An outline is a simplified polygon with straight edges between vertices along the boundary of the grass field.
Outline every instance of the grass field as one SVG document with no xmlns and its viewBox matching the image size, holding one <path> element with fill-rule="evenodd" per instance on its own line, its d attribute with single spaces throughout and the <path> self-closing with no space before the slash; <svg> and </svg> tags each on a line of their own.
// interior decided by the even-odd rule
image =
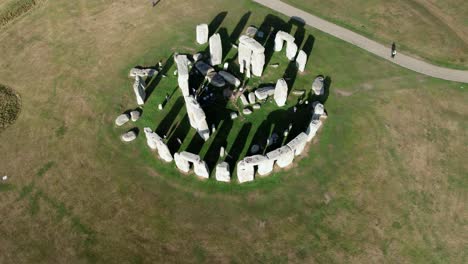
<svg viewBox="0 0 468 264">
<path fill-rule="evenodd" d="M 195 45 L 195 24 L 220 20 L 219 31 L 235 36 L 237 25 L 262 25 L 266 20 L 276 25 L 287 23 L 288 19 L 249 1 L 163 1 L 154 8 L 147 2 L 130 3 L 126 1 L 58 1 L 48 1 L 0 31 L 0 83 L 13 88 L 21 95 L 22 111 L 16 123 L 0 133 L 0 175 L 9 175 L 8 180 L 0 183 L 0 263 L 255 263 L 465 263 L 468 257 L 466 228 L 467 196 L 468 97 L 466 84 L 453 83 L 422 76 L 381 60 L 357 48 L 307 27 L 303 43 L 312 35 L 314 40 L 306 74 L 298 74 L 293 87 L 297 89 L 309 89 L 315 75 L 323 74 L 331 78 L 330 93 L 325 105 L 330 117 L 305 157 L 295 162 L 295 167 L 245 185 L 217 183 L 213 180 L 201 181 L 192 176 L 181 175 L 174 166 L 162 163 L 148 149 L 142 135 L 132 144 L 122 144 L 118 137 L 126 128 L 115 128 L 113 122 L 118 114 L 135 106 L 131 80 L 127 78 L 128 70 L 135 65 L 155 65 L 158 61 L 170 59 L 172 52 L 193 52 L 206 48 Z M 162 112 L 155 110 L 167 91 L 175 90 L 174 64 L 168 70 L 168 77 L 152 80 L 158 83 L 144 108 L 143 119 L 135 124 L 140 128 L 147 125 L 156 129 L 168 116 L 183 117 L 183 108 L 176 113 L 177 100 L 171 100 Z M 227 138 L 234 139 L 244 125 L 252 124 L 244 143 L 246 147 L 263 117 L 259 114 L 233 126 Z M 269 63 L 281 62 L 280 69 L 270 69 L 262 81 L 271 82 L 287 67 L 281 54 L 274 54 Z M 188 148 L 195 132 L 190 130 L 182 148 Z M 210 152 L 207 144 L 202 151 Z M 260 79 L 248 84 L 254 86 Z"/>
<path fill-rule="evenodd" d="M 463 0 L 407 0 L 387 1 L 381 0 L 375 1 L 361 0 L 344 2 L 337 0 L 326 1 L 312 0 L 283 0 L 286 2 L 302 9 L 331 21 L 385 44 L 390 47 L 392 42 L 396 42 L 399 49 L 411 55 L 419 57 L 436 64 L 453 68 L 468 69 L 468 20 L 467 16 L 468 10 L 468 3 Z"/>
</svg>

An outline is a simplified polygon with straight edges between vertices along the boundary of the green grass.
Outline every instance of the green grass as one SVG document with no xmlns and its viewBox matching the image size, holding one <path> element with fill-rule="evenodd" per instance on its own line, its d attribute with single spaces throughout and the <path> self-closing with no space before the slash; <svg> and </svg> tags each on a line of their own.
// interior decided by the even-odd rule
<svg viewBox="0 0 468 264">
<path fill-rule="evenodd" d="M 193 53 L 206 48 L 195 44 L 195 24 L 212 21 L 219 13 L 228 12 L 220 25 L 229 35 L 248 11 L 252 12 L 245 25 L 261 25 L 266 16 L 277 25 L 288 19 L 249 1 L 219 1 L 201 0 L 194 4 L 178 1 L 163 1 L 155 8 L 144 2 L 130 5 L 124 1 L 87 1 L 78 3 L 59 0 L 46 2 L 44 8 L 36 9 L 0 33 L 0 82 L 11 85 L 22 95 L 22 111 L 19 120 L 0 134 L 0 168 L 14 188 L 0 193 L 4 213 L 0 222 L 0 242 L 2 246 L 1 263 L 199 263 L 289 263 L 425 263 L 429 262 L 464 263 L 468 256 L 463 236 L 466 189 L 466 161 L 467 94 L 463 84 L 447 82 L 419 75 L 391 64 L 350 45 L 307 27 L 304 42 L 310 33 L 315 39 L 306 74 L 297 76 L 293 88 L 309 90 L 314 77 L 319 74 L 330 76 L 332 80 L 326 106 L 329 116 L 315 141 L 304 156 L 295 160 L 295 166 L 245 185 L 217 183 L 213 178 L 203 182 L 192 175 L 182 175 L 173 164 L 162 163 L 148 148 L 142 134 L 131 144 L 123 144 L 119 139 L 121 133 L 135 126 L 141 130 L 146 126 L 165 131 L 185 114 L 184 107 L 176 107 L 179 90 L 161 112 L 156 105 L 177 87 L 172 65 L 165 78 L 161 78 L 144 109 L 141 120 L 116 129 L 113 123 L 117 115 L 136 106 L 128 71 L 134 65 L 154 65 L 160 60 L 167 60 L 174 51 Z M 245 120 L 236 120 L 226 134 L 228 145 L 244 146 L 239 158 L 244 155 L 269 112 L 275 109 L 274 103 L 268 102 Z M 274 54 L 269 63 L 280 62 L 279 69 L 267 69 L 262 81 L 256 77 L 248 84 L 253 88 L 262 82 L 273 82 L 284 73 L 287 65 L 283 54 Z M 208 159 L 212 140 L 202 145 L 193 145 Z M 182 148 L 188 148 L 196 133 L 190 129 Z M 252 128 L 237 141 L 240 129 L 249 122 Z M 291 95 L 287 103 L 292 104 L 296 99 Z M 215 145 L 224 143 L 213 137 Z"/>
<path fill-rule="evenodd" d="M 362 0 L 343 3 L 342 1 L 290 0 L 285 0 L 285 2 L 344 27 L 387 45 L 390 47 L 392 42 L 396 42 L 398 50 L 424 59 L 438 65 L 459 69 L 468 69 L 468 23 L 465 15 L 468 11 L 468 6 L 461 0 L 440 1 L 434 0 L 427 1 L 411 0 L 400 0 L 391 2 L 385 1 L 374 1 Z"/>
</svg>

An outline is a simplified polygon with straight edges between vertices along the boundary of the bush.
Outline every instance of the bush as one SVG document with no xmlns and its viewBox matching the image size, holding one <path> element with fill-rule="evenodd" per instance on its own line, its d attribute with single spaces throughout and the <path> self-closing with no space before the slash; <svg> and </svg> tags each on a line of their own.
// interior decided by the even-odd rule
<svg viewBox="0 0 468 264">
<path fill-rule="evenodd" d="M 0 131 L 10 125 L 14 123 L 18 116 L 20 111 L 21 105 L 20 99 L 18 95 L 11 89 L 5 86 L 0 85 Z"/>
</svg>

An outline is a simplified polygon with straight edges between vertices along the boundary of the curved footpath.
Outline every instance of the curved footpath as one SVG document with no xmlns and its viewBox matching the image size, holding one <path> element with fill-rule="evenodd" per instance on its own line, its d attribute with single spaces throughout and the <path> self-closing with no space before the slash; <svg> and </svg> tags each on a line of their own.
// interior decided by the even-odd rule
<svg viewBox="0 0 468 264">
<path fill-rule="evenodd" d="M 389 56 L 391 52 L 390 45 L 385 46 L 356 33 L 301 10 L 278 0 L 252 0 L 289 17 L 297 16 L 304 20 L 306 24 L 352 44 L 368 51 L 380 57 L 406 68 L 422 74 L 446 80 L 459 82 L 468 83 L 468 71 L 457 70 L 436 66 L 400 53 L 393 59 Z"/>
</svg>

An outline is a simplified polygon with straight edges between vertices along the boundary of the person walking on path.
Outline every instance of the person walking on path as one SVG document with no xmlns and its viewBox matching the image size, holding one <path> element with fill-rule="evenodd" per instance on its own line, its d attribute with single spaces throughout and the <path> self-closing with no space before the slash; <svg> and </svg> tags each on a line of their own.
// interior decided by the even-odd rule
<svg viewBox="0 0 468 264">
<path fill-rule="evenodd" d="M 394 41 L 392 44 L 391 53 L 392 60 L 396 55 L 396 45 Z"/>
</svg>

